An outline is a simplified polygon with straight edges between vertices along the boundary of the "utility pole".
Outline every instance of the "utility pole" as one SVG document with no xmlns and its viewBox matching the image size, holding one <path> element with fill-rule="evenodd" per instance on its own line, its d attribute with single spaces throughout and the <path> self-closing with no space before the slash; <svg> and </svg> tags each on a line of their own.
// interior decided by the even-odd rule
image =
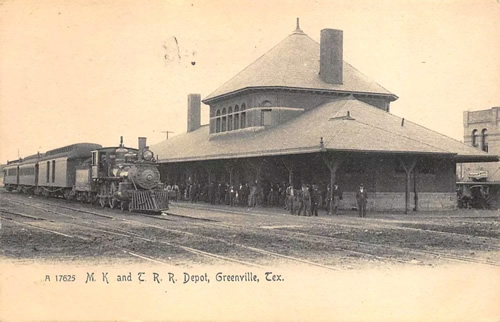
<svg viewBox="0 0 500 322">
<path fill-rule="evenodd" d="M 161 131 L 162 133 L 166 133 L 166 140 L 168 140 L 169 134 L 170 133 L 176 133 L 172 131 L 167 131 L 169 130 L 165 131 Z"/>
</svg>

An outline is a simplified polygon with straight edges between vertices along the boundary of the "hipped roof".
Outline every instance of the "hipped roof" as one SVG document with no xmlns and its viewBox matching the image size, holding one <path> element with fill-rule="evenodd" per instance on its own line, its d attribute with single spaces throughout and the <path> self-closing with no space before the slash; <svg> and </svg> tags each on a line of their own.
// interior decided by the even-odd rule
<svg viewBox="0 0 500 322">
<path fill-rule="evenodd" d="M 209 126 L 203 126 L 194 131 L 177 136 L 152 146 L 151 150 L 157 154 L 160 162 L 175 162 L 280 155 L 326 151 L 337 151 L 445 155 L 462 162 L 483 161 L 497 161 L 498 157 L 476 149 L 439 133 L 405 120 L 403 126 L 401 118 L 365 103 L 351 96 L 337 99 L 314 108 L 287 122 L 268 129 L 256 132 L 249 132 L 248 129 L 216 135 L 209 140 Z M 319 145 L 322 136 L 324 147 Z M 346 117 L 349 111 L 350 118 Z"/>
<path fill-rule="evenodd" d="M 207 103 L 215 99 L 240 92 L 252 88 L 287 88 L 371 94 L 389 96 L 392 100 L 396 100 L 397 96 L 393 94 L 357 70 L 345 61 L 343 63 L 343 84 L 332 84 L 324 82 L 319 76 L 320 66 L 320 45 L 303 32 L 296 31 L 289 36 L 238 74 L 205 98 L 202 102 Z"/>
</svg>

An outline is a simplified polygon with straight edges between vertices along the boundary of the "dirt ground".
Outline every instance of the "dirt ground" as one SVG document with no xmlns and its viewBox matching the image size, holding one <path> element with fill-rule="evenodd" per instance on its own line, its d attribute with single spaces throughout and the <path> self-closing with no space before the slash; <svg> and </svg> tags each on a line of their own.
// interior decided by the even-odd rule
<svg viewBox="0 0 500 322">
<path fill-rule="evenodd" d="M 47 199 L 10 193 L 0 192 L 1 242 L 0 256 L 9 260 L 61 261 L 90 260 L 98 262 L 119 261 L 130 262 L 143 261 L 144 257 L 182 266 L 213 264 L 217 265 L 223 262 L 238 262 L 257 265 L 298 263 L 323 266 L 335 269 L 344 269 L 391 264 L 412 265 L 436 265 L 449 262 L 477 263 L 495 266 L 500 265 L 499 247 L 500 241 L 499 211 L 460 210 L 447 212 L 422 212 L 405 215 L 396 213 L 370 213 L 367 218 L 360 218 L 351 210 L 336 216 L 328 216 L 323 210 L 318 217 L 292 216 L 281 208 L 247 208 L 223 206 L 211 206 L 203 203 L 193 204 L 182 202 L 172 204 L 169 211 L 161 215 L 142 215 L 74 203 L 58 199 Z"/>
<path fill-rule="evenodd" d="M 360 218 L 352 211 L 328 217 L 323 210 L 318 217 L 293 216 L 278 208 L 235 208 L 182 202 L 172 204 L 169 211 L 161 215 L 136 214 L 56 199 L 45 199 L 0 191 L 0 320 L 183 320 L 368 321 L 447 321 L 498 320 L 500 248 L 499 212 L 464 210 L 448 212 L 422 212 L 406 215 L 398 213 L 369 213 L 367 218 Z"/>
</svg>

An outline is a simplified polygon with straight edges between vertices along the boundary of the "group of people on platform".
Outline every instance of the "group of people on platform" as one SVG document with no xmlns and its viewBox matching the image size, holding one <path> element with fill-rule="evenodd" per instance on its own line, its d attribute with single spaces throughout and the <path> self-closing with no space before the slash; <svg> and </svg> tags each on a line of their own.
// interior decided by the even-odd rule
<svg viewBox="0 0 500 322">
<path fill-rule="evenodd" d="M 259 184 L 255 183 L 250 184 L 244 183 L 234 186 L 227 183 L 212 183 L 208 184 L 198 183 L 189 183 L 185 185 L 169 184 L 165 188 L 169 193 L 169 197 L 171 201 L 188 200 L 192 203 L 196 203 L 202 201 L 215 205 L 243 206 L 247 207 L 270 206 L 268 207 L 281 206 L 293 215 L 304 216 L 318 216 L 318 210 L 322 209 L 333 215 L 337 215 L 339 203 L 343 198 L 342 192 L 338 185 L 334 184 L 332 194 L 329 185 L 303 184 L 300 189 L 296 189 L 290 184 L 285 183 L 272 185 L 268 184 L 263 186 Z M 362 184 L 361 184 L 356 196 L 360 218 L 366 216 L 366 206 L 368 195 Z"/>
</svg>

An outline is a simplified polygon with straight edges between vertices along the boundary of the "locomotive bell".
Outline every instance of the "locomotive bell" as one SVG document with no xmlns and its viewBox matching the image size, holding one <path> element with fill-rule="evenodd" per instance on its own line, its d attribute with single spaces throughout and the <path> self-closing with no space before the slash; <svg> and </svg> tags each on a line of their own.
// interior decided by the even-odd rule
<svg viewBox="0 0 500 322">
<path fill-rule="evenodd" d="M 129 151 L 129 152 L 124 155 L 125 161 L 126 162 L 134 162 L 132 161 L 136 158 L 136 154 Z"/>
</svg>

